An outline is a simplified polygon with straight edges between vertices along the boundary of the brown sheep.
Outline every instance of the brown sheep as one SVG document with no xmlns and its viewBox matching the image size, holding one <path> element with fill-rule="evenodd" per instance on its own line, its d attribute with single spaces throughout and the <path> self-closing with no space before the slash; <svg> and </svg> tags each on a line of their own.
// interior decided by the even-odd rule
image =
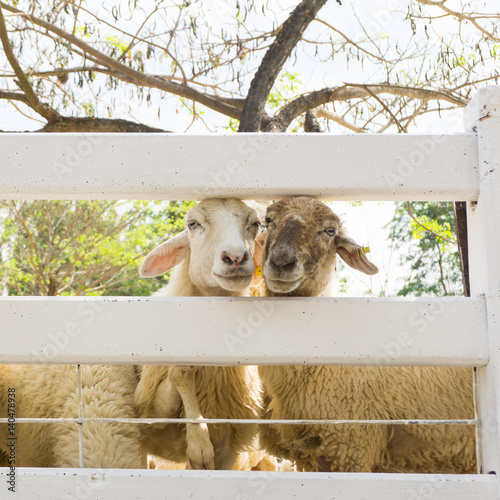
<svg viewBox="0 0 500 500">
<path fill-rule="evenodd" d="M 473 419 L 472 370 L 459 368 L 359 367 L 342 366 L 260 366 L 259 371 L 265 392 L 264 418 L 284 419 Z M 329 425 L 261 425 L 261 446 L 270 453 L 296 462 L 298 469 L 308 471 L 470 473 L 476 469 L 474 431 L 472 427 L 444 425 L 421 426 L 415 425 Z M 263 272 L 268 296 L 324 296 L 334 270 L 337 253 L 351 267 L 368 274 L 375 274 L 378 270 L 367 258 L 362 248 L 346 235 L 339 218 L 323 203 L 307 197 L 298 197 L 275 203 L 268 208 L 266 216 L 267 238 L 263 254 Z"/>
</svg>

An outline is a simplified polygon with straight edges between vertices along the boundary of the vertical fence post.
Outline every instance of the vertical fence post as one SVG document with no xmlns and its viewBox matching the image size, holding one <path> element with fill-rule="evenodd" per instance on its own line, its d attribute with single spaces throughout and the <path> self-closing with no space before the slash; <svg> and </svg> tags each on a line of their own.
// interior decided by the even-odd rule
<svg viewBox="0 0 500 500">
<path fill-rule="evenodd" d="M 468 130 L 477 133 L 479 162 L 478 169 L 480 192 L 478 202 L 470 202 L 467 207 L 471 296 L 485 296 L 487 310 L 490 360 L 488 366 L 478 369 L 478 409 L 481 422 L 480 433 L 481 464 L 483 473 L 495 473 L 500 477 L 500 430 L 499 426 L 500 406 L 500 86 L 491 86 L 479 90 L 466 108 L 465 119 Z"/>
</svg>

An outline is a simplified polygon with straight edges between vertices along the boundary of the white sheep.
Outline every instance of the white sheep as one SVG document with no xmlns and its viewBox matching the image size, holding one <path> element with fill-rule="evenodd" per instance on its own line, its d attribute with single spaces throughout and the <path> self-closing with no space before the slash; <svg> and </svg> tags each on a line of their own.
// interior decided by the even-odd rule
<svg viewBox="0 0 500 500">
<path fill-rule="evenodd" d="M 8 401 L 7 397 L 9 388 L 15 389 L 15 418 L 78 418 L 78 378 L 76 365 L 0 365 L 0 417 L 7 418 Z M 133 398 L 138 379 L 134 366 L 92 366 L 82 366 L 82 417 L 87 418 L 135 418 Z M 79 425 L 55 423 L 45 424 L 18 423 L 15 428 L 16 442 L 15 466 L 20 467 L 79 467 Z M 138 425 L 119 423 L 85 423 L 82 428 L 83 440 L 83 466 L 94 468 L 146 468 L 146 454 L 141 450 Z M 8 426 L 3 423 L 0 427 L 0 442 L 2 447 L 11 441 L 12 435 Z"/>
<path fill-rule="evenodd" d="M 260 366 L 259 371 L 264 389 L 265 418 L 282 419 L 473 419 L 472 374 L 471 369 L 451 368 L 348 367 L 344 366 Z M 402 425 L 322 425 L 261 425 L 261 444 L 270 454 L 295 461 L 299 469 L 309 471 L 353 471 L 473 473 L 476 467 L 473 427 L 439 425 L 430 426 Z M 268 296 L 317 296 L 325 294 L 334 267 L 337 252 L 348 265 L 367 274 L 375 274 L 378 270 L 367 258 L 362 248 L 346 235 L 339 219 L 325 204 L 307 197 L 299 197 L 272 204 L 266 213 L 267 239 L 263 254 L 263 270 Z"/>
<path fill-rule="evenodd" d="M 255 367 L 218 367 L 112 366 L 82 366 L 82 416 L 86 418 L 135 418 L 134 394 L 142 416 L 179 416 L 182 408 L 187 417 L 198 418 L 202 408 L 204 417 L 256 418 L 260 400 L 260 387 Z M 257 212 L 238 200 L 205 200 L 188 213 L 187 229 L 150 253 L 140 269 L 143 276 L 159 274 L 180 263 L 163 295 L 242 295 L 248 292 L 253 276 L 254 240 L 261 226 Z M 111 423 L 84 423 L 83 428 L 83 444 L 84 466 L 99 468 L 146 468 L 146 449 L 151 453 L 184 461 L 189 460 L 193 467 L 231 468 L 240 450 L 249 445 L 256 433 L 256 426 L 211 426 L 210 432 L 217 454 L 214 461 L 212 444 L 205 424 L 188 426 L 186 440 L 181 426 L 167 426 L 163 429 L 144 427 L 141 440 L 138 425 Z M 0 365 L 0 417 L 7 418 L 7 390 L 14 387 L 16 394 L 16 417 L 63 418 L 76 418 L 78 414 L 77 368 L 73 365 Z M 17 428 L 16 466 L 57 467 L 79 467 L 78 439 L 79 433 L 77 424 L 19 424 Z M 1 447 L 9 441 L 8 425 L 0 425 Z M 7 465 L 4 449 L 0 455 L 1 465 Z M 143 376 L 138 387 L 139 373 Z M 254 284 L 262 279 L 256 277 Z"/>
<path fill-rule="evenodd" d="M 175 266 L 169 284 L 156 295 L 165 296 L 237 296 L 248 295 L 255 268 L 253 260 L 256 239 L 261 225 L 257 211 L 236 199 L 212 199 L 202 201 L 190 210 L 186 217 L 186 229 L 156 248 L 147 256 L 140 269 L 141 276 L 150 277 L 164 273 Z M 201 366 L 163 366 L 149 365 L 142 367 L 136 398 L 137 416 L 172 418 L 181 416 L 192 419 L 207 418 L 257 418 L 260 407 L 260 385 L 256 368 L 243 366 L 229 367 Z M 192 469 L 232 469 L 239 453 L 251 445 L 257 432 L 257 425 L 216 425 L 196 424 L 141 426 L 143 446 L 148 453 L 176 462 L 187 462 Z"/>
</svg>

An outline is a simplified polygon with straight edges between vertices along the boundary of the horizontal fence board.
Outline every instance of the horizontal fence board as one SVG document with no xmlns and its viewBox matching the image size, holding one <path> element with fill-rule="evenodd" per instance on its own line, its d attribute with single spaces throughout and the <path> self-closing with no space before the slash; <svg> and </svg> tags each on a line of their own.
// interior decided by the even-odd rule
<svg viewBox="0 0 500 500">
<path fill-rule="evenodd" d="M 291 498 L 309 500 L 333 499 L 354 500 L 417 500 L 431 498 L 435 500 L 498 500 L 496 475 L 476 475 L 374 474 L 261 472 L 203 471 L 129 470 L 27 469 L 19 468 L 16 474 L 16 493 L 11 497 L 19 499 L 92 498 L 102 500 L 131 500 L 142 499 L 155 500 L 174 499 L 179 500 L 196 498 L 220 500 L 246 499 L 251 500 Z M 7 488 L 6 469 L 0 469 L 2 487 Z M 7 498 L 7 492 L 2 498 Z"/>
<path fill-rule="evenodd" d="M 363 298 L 256 298 L 154 297 L 150 298 L 104 297 L 0 297 L 0 363 L 61 363 L 110 364 L 139 363 L 217 365 L 256 364 L 316 364 L 404 366 L 471 366 L 488 364 L 485 302 L 484 298 L 423 298 L 413 299 Z"/>
<path fill-rule="evenodd" d="M 428 201 L 477 200 L 479 191 L 477 137 L 468 134 L 427 136 L 407 135 L 246 134 L 194 136 L 167 134 L 0 134 L 0 199 L 168 199 L 193 200 L 214 197 L 235 197 L 245 199 L 276 199 L 288 195 L 309 195 L 325 200 L 417 200 Z"/>
</svg>

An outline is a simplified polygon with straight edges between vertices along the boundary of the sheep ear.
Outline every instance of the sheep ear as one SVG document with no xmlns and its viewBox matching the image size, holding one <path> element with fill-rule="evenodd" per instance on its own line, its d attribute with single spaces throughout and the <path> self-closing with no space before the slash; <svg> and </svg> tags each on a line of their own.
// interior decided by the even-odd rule
<svg viewBox="0 0 500 500">
<path fill-rule="evenodd" d="M 155 248 L 147 255 L 140 268 L 139 273 L 141 277 L 154 277 L 163 274 L 182 261 L 189 249 L 189 243 L 186 230 L 185 230 Z"/>
<path fill-rule="evenodd" d="M 259 232 L 255 240 L 254 253 L 253 258 L 255 269 L 250 287 L 255 287 L 259 286 L 263 282 L 262 267 L 262 256 L 265 243 L 266 235 L 265 231 L 263 232 Z M 260 267 L 260 273 L 258 270 Z"/>
<path fill-rule="evenodd" d="M 366 274 L 371 275 L 378 273 L 378 268 L 367 259 L 364 249 L 353 240 L 346 236 L 337 234 L 334 241 L 336 246 L 336 251 L 349 266 Z"/>
</svg>

